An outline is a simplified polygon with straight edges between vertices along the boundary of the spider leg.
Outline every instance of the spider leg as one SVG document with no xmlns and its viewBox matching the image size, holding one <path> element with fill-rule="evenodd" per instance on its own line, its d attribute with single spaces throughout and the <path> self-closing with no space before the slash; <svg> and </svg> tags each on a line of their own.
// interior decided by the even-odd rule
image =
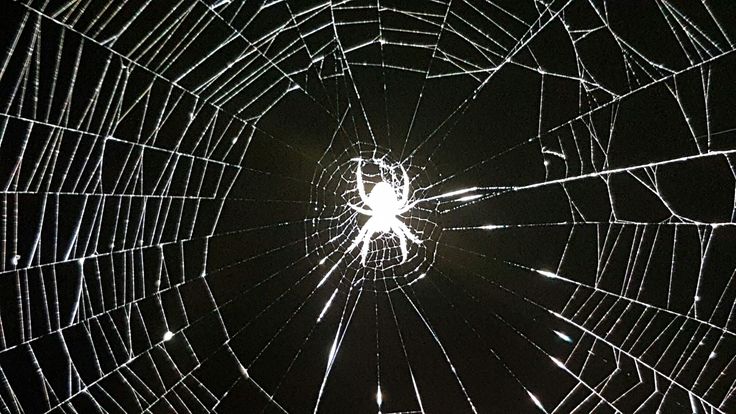
<svg viewBox="0 0 736 414">
<path fill-rule="evenodd" d="M 413 242 L 419 244 L 423 243 L 422 242 L 404 223 L 397 219 L 395 224 L 402 233 Z"/>
<path fill-rule="evenodd" d="M 407 204 L 403 207 L 397 211 L 396 215 L 400 215 L 407 212 L 422 200 L 418 200 L 411 203 Z"/>
<path fill-rule="evenodd" d="M 368 198 L 366 193 L 362 175 L 362 170 L 361 166 L 362 164 L 362 160 L 358 160 L 358 165 L 356 173 L 357 188 L 361 199 L 364 204 L 368 204 Z"/>
<path fill-rule="evenodd" d="M 359 213 L 370 216 L 374 215 L 372 214 L 374 213 L 370 210 L 359 207 L 349 202 L 347 203 L 350 207 L 351 208 Z"/>
<path fill-rule="evenodd" d="M 410 181 L 406 170 L 401 163 L 399 166 L 402 171 L 402 175 L 404 184 L 403 185 L 401 198 L 399 201 L 400 205 L 404 205 L 408 202 Z"/>
<path fill-rule="evenodd" d="M 367 232 L 363 240 L 363 244 L 361 250 L 361 265 L 365 265 L 366 260 L 368 253 L 368 252 L 370 245 L 370 240 L 372 236 L 372 230 L 371 232 Z"/>
<path fill-rule="evenodd" d="M 402 254 L 402 264 L 407 260 L 408 253 L 405 230 L 400 227 L 401 223 L 397 220 L 391 226 L 393 232 L 398 236 L 399 240 L 400 247 Z"/>
<path fill-rule="evenodd" d="M 355 248 L 362 243 L 361 250 L 361 264 L 365 264 L 367 256 L 371 238 L 374 232 L 374 226 L 373 217 L 364 224 L 360 231 L 358 235 L 348 249 L 348 251 L 352 251 Z"/>
<path fill-rule="evenodd" d="M 358 236 L 354 239 L 353 243 L 349 246 L 347 250 L 351 251 L 359 245 L 369 231 L 372 226 L 373 226 L 372 221 L 371 223 L 372 218 L 366 222 L 360 230 Z"/>
</svg>

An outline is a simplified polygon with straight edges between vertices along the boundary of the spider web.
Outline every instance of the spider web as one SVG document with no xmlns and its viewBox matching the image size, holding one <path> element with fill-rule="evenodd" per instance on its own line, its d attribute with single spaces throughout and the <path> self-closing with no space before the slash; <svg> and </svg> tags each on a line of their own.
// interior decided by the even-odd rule
<svg viewBox="0 0 736 414">
<path fill-rule="evenodd" d="M 369 152 L 350 142 L 340 154 L 331 154 L 338 146 L 333 144 L 319 161 L 313 181 L 313 191 L 310 201 L 314 214 L 305 227 L 306 245 L 306 255 L 311 258 L 311 252 L 317 252 L 318 264 L 329 269 L 320 282 L 319 287 L 333 275 L 339 275 L 342 285 L 387 292 L 395 290 L 424 278 L 433 265 L 436 255 L 436 249 L 441 233 L 438 222 L 440 200 L 443 196 L 429 196 L 427 190 L 431 185 L 431 162 L 414 160 L 412 164 L 405 167 L 391 162 L 385 154 L 388 150 L 376 148 Z M 349 207 L 363 204 L 358 191 L 357 174 L 358 161 L 361 165 L 363 184 L 367 188 L 380 182 L 388 183 L 399 193 L 404 185 L 403 169 L 414 178 L 409 180 L 410 190 L 406 204 L 411 209 L 399 216 L 421 243 L 407 242 L 408 256 L 403 258 L 398 235 L 393 232 L 379 233 L 371 237 L 366 263 L 362 263 L 358 246 L 350 249 L 368 219 Z M 331 160 L 326 167 L 320 166 L 326 159 Z"/>
<path fill-rule="evenodd" d="M 84 0 L 63 2 L 19 1 L 5 4 L 0 71 L 0 176 L 3 182 L 0 263 L 0 412 L 377 412 L 724 413 L 736 411 L 736 232 L 735 9 L 726 2 L 655 2 L 450 0 L 446 1 L 125 1 Z M 356 203 L 355 158 L 367 160 L 366 183 L 398 178 L 380 164 L 405 166 L 416 205 L 400 219 L 421 237 L 404 264 L 394 235 L 376 235 L 366 267 L 349 247 L 363 222 L 347 203 Z"/>
</svg>

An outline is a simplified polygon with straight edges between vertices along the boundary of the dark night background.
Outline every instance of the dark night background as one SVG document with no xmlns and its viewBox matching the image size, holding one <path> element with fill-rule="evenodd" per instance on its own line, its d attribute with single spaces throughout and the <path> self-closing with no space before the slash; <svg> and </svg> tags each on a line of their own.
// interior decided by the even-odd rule
<svg viewBox="0 0 736 414">
<path fill-rule="evenodd" d="M 383 413 L 615 413 L 736 413 L 736 7 L 729 1 L 472 0 L 438 1 L 80 1 L 2 1 L 0 51 L 0 240 L 0 412 L 313 413 L 335 413 L 380 411 L 375 397 L 380 382 Z M 347 195 L 353 188 L 351 159 L 376 151 L 409 167 L 415 197 L 430 197 L 473 186 L 479 198 L 465 202 L 449 196 L 408 214 L 404 221 L 426 237 L 407 265 L 367 270 L 353 262 L 319 285 L 334 260 L 319 264 L 326 254 L 356 258 L 343 249 L 356 235 L 355 218 L 341 222 Z M 342 339 L 322 392 L 321 387 L 335 335 Z M 402 283 L 418 269 L 428 274 L 414 283 Z M 335 291 L 330 309 L 316 321 Z"/>
</svg>

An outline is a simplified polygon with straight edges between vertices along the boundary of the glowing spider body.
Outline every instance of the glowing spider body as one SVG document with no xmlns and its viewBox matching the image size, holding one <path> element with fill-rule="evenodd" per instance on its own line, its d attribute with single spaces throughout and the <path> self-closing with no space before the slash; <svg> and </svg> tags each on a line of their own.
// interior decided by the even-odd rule
<svg viewBox="0 0 736 414">
<path fill-rule="evenodd" d="M 408 253 L 406 238 L 418 244 L 422 243 L 398 217 L 409 210 L 414 205 L 409 202 L 409 180 L 406 170 L 401 166 L 403 177 L 403 185 L 401 195 L 397 197 L 396 191 L 392 185 L 384 181 L 378 182 L 367 196 L 363 181 L 361 166 L 362 161 L 359 160 L 356 174 L 357 188 L 361 200 L 367 209 L 349 203 L 350 207 L 359 213 L 370 216 L 368 220 L 362 227 L 358 235 L 348 250 L 352 250 L 362 243 L 361 252 L 361 263 L 365 265 L 371 239 L 375 233 L 394 233 L 399 240 L 399 244 L 402 254 L 402 263 L 406 260 Z"/>
</svg>

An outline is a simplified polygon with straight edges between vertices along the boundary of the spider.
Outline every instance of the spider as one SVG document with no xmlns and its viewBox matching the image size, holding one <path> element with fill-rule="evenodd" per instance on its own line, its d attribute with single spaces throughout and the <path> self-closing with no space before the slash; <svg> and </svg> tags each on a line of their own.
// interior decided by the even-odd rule
<svg viewBox="0 0 736 414">
<path fill-rule="evenodd" d="M 362 160 L 358 159 L 358 165 L 356 174 L 357 188 L 362 202 L 368 209 L 348 203 L 351 208 L 360 213 L 370 217 L 364 225 L 348 250 L 352 250 L 362 243 L 361 252 L 361 263 L 365 265 L 371 238 L 376 233 L 393 233 L 398 237 L 402 256 L 402 263 L 406 261 L 408 252 L 406 238 L 415 243 L 420 244 L 421 240 L 397 217 L 412 208 L 415 203 L 409 203 L 409 178 L 405 169 L 400 165 L 403 176 L 403 184 L 401 196 L 397 198 L 396 192 L 392 185 L 384 181 L 379 182 L 374 186 L 369 195 L 366 195 L 361 168 Z"/>
</svg>

